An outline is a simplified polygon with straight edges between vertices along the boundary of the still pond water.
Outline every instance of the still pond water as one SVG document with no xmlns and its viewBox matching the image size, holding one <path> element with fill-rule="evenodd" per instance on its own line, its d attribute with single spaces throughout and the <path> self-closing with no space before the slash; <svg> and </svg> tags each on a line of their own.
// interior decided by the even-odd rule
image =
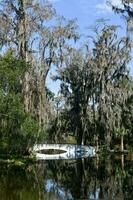
<svg viewBox="0 0 133 200">
<path fill-rule="evenodd" d="M 0 163 L 0 200 L 88 200 L 133 200 L 133 162 L 130 156 L 115 156 L 115 158 L 110 157 L 105 159 L 93 158 L 80 159 L 76 160 L 39 161 L 34 164 L 29 164 L 22 166 L 18 166 L 8 165 Z"/>
</svg>

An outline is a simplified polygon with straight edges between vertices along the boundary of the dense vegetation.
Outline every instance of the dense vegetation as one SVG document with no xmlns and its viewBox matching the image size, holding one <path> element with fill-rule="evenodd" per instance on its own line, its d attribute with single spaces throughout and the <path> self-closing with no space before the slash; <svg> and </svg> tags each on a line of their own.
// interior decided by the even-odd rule
<svg viewBox="0 0 133 200">
<path fill-rule="evenodd" d="M 38 136 L 39 126 L 37 121 L 34 116 L 29 113 L 24 112 L 23 100 L 22 93 L 22 80 L 24 76 L 25 71 L 30 70 L 29 66 L 22 60 L 13 57 L 13 56 L 10 50 L 7 54 L 0 58 L 0 145 L 1 153 L 4 154 L 6 153 L 7 155 L 12 154 L 25 154 L 29 153 L 29 150 L 33 145 L 39 138 Z"/>
<path fill-rule="evenodd" d="M 30 148 L 42 138 L 42 142 L 75 142 L 79 144 L 90 144 L 99 147 L 104 147 L 109 150 L 115 148 L 117 144 L 121 144 L 118 148 L 122 151 L 125 149 L 132 149 L 133 141 L 133 79 L 130 73 L 129 65 L 132 65 L 132 42 L 129 36 L 119 37 L 117 33 L 118 26 L 114 25 L 109 25 L 104 22 L 97 22 L 89 41 L 85 40 L 85 45 L 79 48 L 75 48 L 73 43 L 80 39 L 80 34 L 76 22 L 72 20 L 67 20 L 63 17 L 59 17 L 52 5 L 47 2 L 43 3 L 39 1 L 19 0 L 4 0 L 0 2 L 0 23 L 1 27 L 0 34 L 0 45 L 1 49 L 0 64 L 0 147 L 2 154 L 26 154 L 30 152 Z M 128 29 L 128 33 L 132 34 L 131 22 L 133 15 L 132 2 L 123 0 L 123 8 L 112 7 L 115 12 L 124 14 L 127 21 Z M 54 97 L 54 95 L 47 87 L 46 83 L 49 72 L 52 67 L 57 69 L 57 73 L 53 78 L 54 81 L 60 80 L 60 89 L 58 97 Z"/>
</svg>

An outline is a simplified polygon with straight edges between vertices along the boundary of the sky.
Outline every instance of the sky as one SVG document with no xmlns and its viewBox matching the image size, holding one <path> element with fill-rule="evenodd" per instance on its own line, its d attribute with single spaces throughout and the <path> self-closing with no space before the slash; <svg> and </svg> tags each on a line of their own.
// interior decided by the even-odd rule
<svg viewBox="0 0 133 200">
<path fill-rule="evenodd" d="M 124 23 L 124 20 L 121 19 L 119 15 L 115 14 L 114 13 L 111 8 L 111 7 L 107 5 L 106 0 L 49 0 L 54 6 L 59 14 L 64 16 L 67 18 L 71 19 L 75 19 L 75 17 L 78 21 L 78 23 L 82 32 L 85 32 L 89 26 L 93 25 L 96 20 L 100 18 L 103 18 L 110 19 L 110 23 L 122 25 L 123 27 Z M 118 5 L 120 5 L 120 1 L 122 0 L 111 0 L 113 4 Z M 122 22 L 123 20 L 123 24 Z"/>
<path fill-rule="evenodd" d="M 123 18 L 119 15 L 114 13 L 109 5 L 106 4 L 106 0 L 48 0 L 52 3 L 56 10 L 59 15 L 62 15 L 68 19 L 75 19 L 76 17 L 79 26 L 80 28 L 79 30 L 81 34 L 89 35 L 89 31 L 88 27 L 93 26 L 96 21 L 96 20 L 104 18 L 110 21 L 107 22 L 110 24 L 120 25 L 121 27 L 119 30 L 119 34 L 121 35 L 125 35 L 126 31 L 126 23 Z M 47 84 L 50 89 L 57 94 L 57 93 L 59 89 L 59 83 L 53 83 L 48 77 L 48 81 Z M 117 5 L 121 6 L 121 0 L 111 0 L 114 5 Z"/>
</svg>

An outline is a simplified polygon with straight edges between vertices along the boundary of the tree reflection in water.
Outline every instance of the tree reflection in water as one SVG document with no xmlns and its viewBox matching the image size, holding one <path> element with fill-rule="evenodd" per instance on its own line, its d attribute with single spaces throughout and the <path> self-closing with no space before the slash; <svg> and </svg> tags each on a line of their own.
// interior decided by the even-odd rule
<svg viewBox="0 0 133 200">
<path fill-rule="evenodd" d="M 64 161 L 40 161 L 34 164 L 27 165 L 23 166 L 8 166 L 4 164 L 0 163 L 0 199 L 3 200 L 61 200 L 78 200 L 82 199 L 97 200 L 109 200 L 113 199 L 117 200 L 128 200 L 133 199 L 133 167 L 133 161 L 126 157 L 122 156 L 114 159 L 112 158 L 101 159 L 95 158 L 90 158 L 78 160 Z"/>
</svg>

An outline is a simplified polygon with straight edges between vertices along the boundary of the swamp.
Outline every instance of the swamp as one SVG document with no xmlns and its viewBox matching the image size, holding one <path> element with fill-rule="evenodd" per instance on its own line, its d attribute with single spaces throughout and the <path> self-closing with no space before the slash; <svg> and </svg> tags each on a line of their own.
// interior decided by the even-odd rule
<svg viewBox="0 0 133 200">
<path fill-rule="evenodd" d="M 0 200 L 133 200 L 133 148 L 133 0 L 78 0 L 0 0 Z"/>
</svg>

